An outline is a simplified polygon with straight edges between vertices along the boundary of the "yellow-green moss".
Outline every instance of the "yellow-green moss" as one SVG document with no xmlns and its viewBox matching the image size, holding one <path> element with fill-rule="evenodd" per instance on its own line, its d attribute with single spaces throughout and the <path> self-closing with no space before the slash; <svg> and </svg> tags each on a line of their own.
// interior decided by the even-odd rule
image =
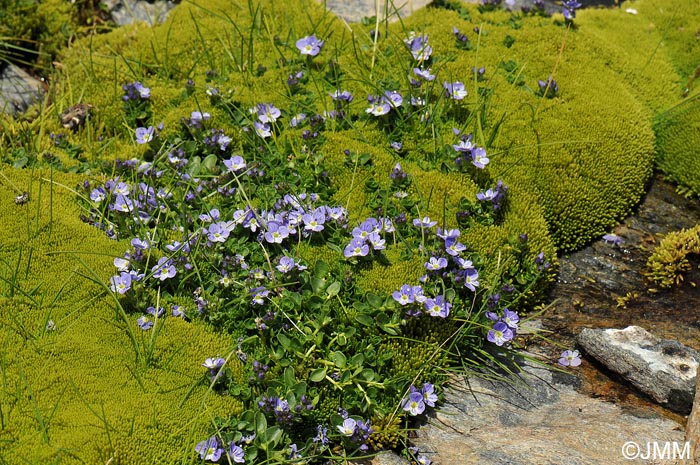
<svg viewBox="0 0 700 465">
<path fill-rule="evenodd" d="M 658 166 L 665 172 L 669 179 L 679 184 L 682 191 L 688 194 L 700 195 L 700 132 L 700 85 L 694 92 L 675 106 L 658 116 L 655 122 Z"/>
<path fill-rule="evenodd" d="M 688 259 L 688 255 L 700 255 L 700 224 L 691 228 L 667 234 L 656 248 L 647 261 L 647 277 L 661 288 L 667 288 L 679 284 L 684 280 L 683 275 L 692 269 L 692 266 Z"/>
<path fill-rule="evenodd" d="M 3 459 L 8 463 L 27 461 L 31 463 L 105 463 L 114 455 L 113 463 L 188 463 L 194 456 L 194 446 L 205 435 L 213 417 L 238 414 L 243 406 L 234 398 L 209 392 L 205 383 L 199 383 L 205 373 L 201 365 L 205 358 L 218 355 L 228 356 L 234 342 L 199 323 L 187 323 L 179 319 L 165 319 L 156 343 L 151 366 L 138 363 L 123 322 L 116 317 L 113 298 L 86 277 L 94 275 L 104 283 L 114 271 L 112 259 L 128 247 L 126 243 L 110 241 L 102 232 L 81 222 L 73 194 L 61 185 L 71 187 L 79 181 L 79 176 L 54 173 L 51 185 L 51 172 L 4 170 L 0 185 L 0 228 L 4 232 L 0 249 L 0 274 L 4 279 L 0 285 L 0 370 L 3 376 L 0 397 L 3 413 Z M 128 315 L 129 322 L 140 344 L 146 343 L 152 334 L 140 332 L 136 324 L 137 315 Z M 13 187 L 30 192 L 30 203 L 15 205 Z M 239 361 L 234 357 L 229 361 L 235 376 L 241 376 Z M 45 330 L 48 319 L 55 321 L 56 330 Z M 15 283 L 14 295 L 8 282 Z"/>
</svg>

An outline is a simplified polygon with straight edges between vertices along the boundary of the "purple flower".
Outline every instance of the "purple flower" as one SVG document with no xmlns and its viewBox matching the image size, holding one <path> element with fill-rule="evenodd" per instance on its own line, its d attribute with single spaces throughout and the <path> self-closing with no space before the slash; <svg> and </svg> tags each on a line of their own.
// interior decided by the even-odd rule
<svg viewBox="0 0 700 465">
<path fill-rule="evenodd" d="M 384 97 L 392 107 L 397 108 L 401 106 L 403 101 L 403 98 L 399 92 L 395 91 L 386 91 Z"/>
<path fill-rule="evenodd" d="M 121 87 L 126 92 L 122 98 L 124 101 L 141 99 L 144 100 L 150 98 L 150 88 L 144 87 L 140 82 L 136 81 L 136 82 L 126 84 Z"/>
<path fill-rule="evenodd" d="M 317 209 L 312 213 L 303 214 L 302 219 L 304 223 L 304 230 L 308 231 L 319 232 L 324 229 L 325 217 L 325 213 L 322 209 Z"/>
<path fill-rule="evenodd" d="M 324 43 L 324 41 L 318 40 L 315 35 L 310 35 L 312 36 L 307 36 L 296 41 L 296 46 L 299 50 L 302 55 L 315 56 L 319 54 Z"/>
<path fill-rule="evenodd" d="M 280 244 L 289 236 L 290 232 L 289 228 L 285 225 L 281 223 L 275 221 L 271 221 L 267 223 L 267 231 L 264 235 L 265 239 L 268 243 L 276 243 Z"/>
<path fill-rule="evenodd" d="M 291 74 L 288 76 L 287 83 L 290 87 L 296 86 L 302 78 L 303 76 L 303 71 L 299 71 L 299 72 Z"/>
<path fill-rule="evenodd" d="M 344 250 L 344 256 L 347 258 L 358 256 L 367 256 L 369 252 L 369 247 L 363 239 L 355 237 L 350 243 Z"/>
<path fill-rule="evenodd" d="M 405 399 L 403 403 L 403 409 L 408 412 L 413 416 L 419 415 L 425 411 L 425 407 L 424 398 L 422 392 L 414 391 L 409 394 L 408 398 Z"/>
<path fill-rule="evenodd" d="M 430 271 L 436 271 L 447 267 L 447 259 L 443 257 L 438 258 L 434 257 L 430 257 L 429 261 L 424 264 L 425 268 Z"/>
<path fill-rule="evenodd" d="M 209 226 L 207 236 L 208 240 L 212 242 L 217 242 L 224 243 L 229 236 L 230 232 L 225 223 L 219 222 L 220 223 L 215 223 Z"/>
<path fill-rule="evenodd" d="M 614 233 L 605 234 L 602 238 L 605 243 L 614 245 L 619 246 L 623 243 L 622 238 Z"/>
<path fill-rule="evenodd" d="M 119 276 L 114 276 L 110 279 L 111 283 L 111 288 L 112 292 L 116 292 L 123 295 L 131 288 L 132 279 L 132 275 L 127 272 L 121 272 Z"/>
<path fill-rule="evenodd" d="M 553 79 L 551 75 L 545 80 L 538 80 L 538 84 L 541 95 L 542 95 L 548 98 L 553 98 L 557 94 L 559 89 L 557 82 Z"/>
<path fill-rule="evenodd" d="M 434 386 L 429 383 L 424 383 L 423 388 L 422 386 L 421 392 L 423 395 L 423 399 L 425 404 L 431 407 L 435 407 L 435 402 L 437 402 L 438 398 L 434 391 Z"/>
<path fill-rule="evenodd" d="M 230 459 L 235 463 L 245 463 L 245 455 L 243 449 L 239 446 L 232 442 L 227 453 Z"/>
<path fill-rule="evenodd" d="M 346 418 L 342 425 L 338 425 L 337 428 L 342 435 L 350 437 L 354 434 L 357 426 L 357 421 L 351 418 Z"/>
<path fill-rule="evenodd" d="M 210 114 L 206 112 L 203 113 L 199 111 L 192 111 L 190 121 L 190 126 L 194 127 L 201 128 L 203 121 L 210 120 Z"/>
<path fill-rule="evenodd" d="M 488 160 L 485 149 L 482 147 L 478 147 L 472 150 L 472 164 L 480 169 L 484 169 L 489 162 L 489 158 Z"/>
<path fill-rule="evenodd" d="M 257 104 L 257 110 L 258 120 L 263 123 L 274 123 L 281 115 L 281 111 L 272 104 L 265 103 Z"/>
<path fill-rule="evenodd" d="M 466 246 L 460 242 L 455 239 L 446 240 L 446 252 L 450 255 L 454 257 L 458 256 L 462 251 L 466 250 Z"/>
<path fill-rule="evenodd" d="M 365 110 L 366 112 L 371 114 L 375 116 L 380 116 L 388 114 L 391 110 L 391 105 L 385 98 L 381 98 L 370 103 L 370 107 Z"/>
<path fill-rule="evenodd" d="M 230 159 L 222 161 L 230 172 L 237 172 L 245 169 L 246 165 L 245 161 L 240 155 L 235 155 Z"/>
<path fill-rule="evenodd" d="M 438 223 L 435 221 L 431 221 L 431 219 L 427 216 L 420 219 L 417 218 L 413 220 L 413 225 L 416 227 L 424 229 L 428 229 L 433 227 Z"/>
<path fill-rule="evenodd" d="M 329 441 L 327 435 L 328 431 L 327 427 L 324 426 L 320 424 L 318 425 L 317 426 L 317 433 L 315 437 L 313 438 L 313 442 L 320 442 L 323 446 L 327 445 Z"/>
<path fill-rule="evenodd" d="M 153 326 L 153 322 L 147 317 L 145 316 L 141 316 L 137 321 L 137 325 L 144 331 L 149 330 Z"/>
<path fill-rule="evenodd" d="M 568 366 L 575 367 L 581 365 L 581 360 L 579 355 L 579 351 L 575 350 L 571 351 L 572 350 L 565 350 L 561 355 L 558 363 L 562 366 Z"/>
<path fill-rule="evenodd" d="M 452 304 L 446 301 L 442 295 L 438 295 L 434 299 L 428 298 L 424 303 L 424 307 L 427 312 L 432 316 L 446 318 L 449 314 Z"/>
<path fill-rule="evenodd" d="M 432 53 L 432 47 L 428 45 L 428 35 L 417 36 L 413 36 L 412 32 L 412 36 L 404 40 L 410 51 L 414 59 L 418 61 L 425 61 L 429 59 Z"/>
<path fill-rule="evenodd" d="M 508 327 L 514 331 L 518 330 L 519 317 L 517 313 L 508 309 L 509 308 L 503 308 L 504 315 L 501 319 Z"/>
<path fill-rule="evenodd" d="M 505 343 L 513 339 L 513 333 L 511 329 L 502 321 L 498 321 L 488 333 L 487 336 L 487 341 L 494 343 L 499 346 L 501 346 Z"/>
<path fill-rule="evenodd" d="M 202 366 L 210 370 L 215 370 L 217 371 L 222 368 L 225 363 L 226 362 L 224 358 L 220 357 L 212 357 L 206 359 Z"/>
<path fill-rule="evenodd" d="M 264 298 L 269 295 L 269 290 L 264 287 L 255 287 L 257 288 L 251 289 L 250 293 L 252 296 L 252 303 L 258 305 L 264 305 Z"/>
<path fill-rule="evenodd" d="M 122 212 L 127 213 L 134 211 L 134 204 L 132 200 L 127 196 L 121 195 L 123 194 L 118 194 L 115 199 L 114 203 L 109 207 L 114 211 Z"/>
<path fill-rule="evenodd" d="M 306 115 L 303 113 L 299 113 L 290 120 L 290 127 L 296 127 L 300 124 L 306 119 Z"/>
<path fill-rule="evenodd" d="M 573 20 L 576 16 L 576 9 L 580 8 L 583 5 L 576 0 L 565 0 L 562 2 L 563 10 L 562 12 L 566 20 Z"/>
<path fill-rule="evenodd" d="M 489 188 L 488 190 L 480 192 L 478 192 L 476 196 L 478 200 L 483 201 L 489 201 L 493 200 L 496 196 L 497 194 L 494 190 Z"/>
<path fill-rule="evenodd" d="M 435 75 L 431 74 L 430 69 L 426 69 L 415 67 L 417 68 L 413 68 L 413 72 L 419 77 L 427 81 L 432 81 L 435 79 Z"/>
<path fill-rule="evenodd" d="M 162 281 L 174 277 L 176 274 L 176 269 L 171 260 L 167 257 L 162 257 L 158 262 L 152 269 L 153 277 Z"/>
<path fill-rule="evenodd" d="M 467 96 L 467 92 L 464 87 L 463 83 L 458 81 L 453 83 L 450 83 L 446 81 L 442 84 L 445 89 L 446 96 L 452 99 L 457 100 L 462 100 Z"/>
<path fill-rule="evenodd" d="M 329 94 L 334 101 L 343 101 L 348 103 L 352 102 L 353 98 L 352 94 L 348 91 L 340 91 L 339 89 L 334 92 Z"/>
<path fill-rule="evenodd" d="M 262 138 L 266 138 L 271 136 L 272 134 L 270 125 L 267 123 L 262 123 L 258 121 L 255 121 L 254 124 L 255 131 L 258 136 Z"/>
<path fill-rule="evenodd" d="M 195 451 L 200 454 L 201 459 L 213 462 L 217 462 L 221 456 L 224 451 L 220 446 L 219 442 L 215 436 L 213 436 L 208 439 L 199 443 L 195 448 Z"/>
<path fill-rule="evenodd" d="M 478 279 L 479 275 L 477 270 L 473 268 L 467 268 L 464 273 L 464 282 L 465 286 L 473 292 L 477 291 L 475 289 L 479 284 Z"/>
<path fill-rule="evenodd" d="M 390 147 L 396 151 L 399 152 L 402 150 L 403 146 L 401 142 L 396 141 L 392 141 L 390 144 Z"/>
<path fill-rule="evenodd" d="M 414 302 L 414 296 L 412 286 L 405 284 L 401 286 L 400 290 L 392 292 L 392 297 L 401 305 L 406 305 Z"/>
<path fill-rule="evenodd" d="M 384 250 L 386 241 L 376 232 L 371 232 L 373 233 L 370 233 L 367 239 L 374 250 Z"/>
</svg>

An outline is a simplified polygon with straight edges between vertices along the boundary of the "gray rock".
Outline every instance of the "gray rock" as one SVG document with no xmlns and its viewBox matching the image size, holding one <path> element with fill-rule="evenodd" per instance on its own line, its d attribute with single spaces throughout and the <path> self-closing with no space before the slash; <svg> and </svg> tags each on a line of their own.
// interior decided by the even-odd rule
<svg viewBox="0 0 700 465">
<path fill-rule="evenodd" d="M 583 329 L 578 338 L 579 345 L 591 356 L 659 403 L 681 413 L 689 413 L 693 404 L 695 376 L 700 358 L 698 352 L 675 341 L 658 338 L 640 327 L 630 326 L 624 329 Z"/>
<path fill-rule="evenodd" d="M 43 83 L 16 66 L 11 64 L 5 65 L 3 68 L 0 63 L 0 112 L 6 113 L 12 115 L 25 111 L 30 105 L 40 100 L 44 92 L 44 87 Z"/>
<path fill-rule="evenodd" d="M 404 458 L 399 456 L 393 452 L 389 451 L 383 451 L 378 454 L 371 459 L 370 465 L 411 465 L 408 460 Z"/>
<path fill-rule="evenodd" d="M 576 392 L 578 381 L 575 376 L 526 363 L 524 375 L 500 381 L 489 381 L 478 379 L 454 379 L 445 389 L 445 404 L 435 412 L 428 424 L 420 428 L 413 442 L 423 454 L 439 465 L 601 465 L 628 463 L 621 455 L 622 446 L 631 440 L 637 443 L 675 441 L 682 445 L 683 433 L 675 422 L 653 415 L 641 418 L 623 412 L 618 406 Z M 653 461 L 638 460 L 634 463 L 653 464 Z"/>
<path fill-rule="evenodd" d="M 150 25 L 163 22 L 166 18 L 168 13 L 176 5 L 171 1 L 160 0 L 153 2 L 149 2 L 141 0 L 103 0 L 101 3 L 110 13 L 112 19 L 116 25 L 121 26 L 127 25 L 136 22 L 145 22 Z"/>
</svg>

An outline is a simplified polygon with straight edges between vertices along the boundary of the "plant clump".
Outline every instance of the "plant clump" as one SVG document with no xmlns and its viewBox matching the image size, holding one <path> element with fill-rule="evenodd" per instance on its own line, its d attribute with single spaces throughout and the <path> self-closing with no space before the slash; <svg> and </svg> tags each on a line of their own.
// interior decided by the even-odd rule
<svg viewBox="0 0 700 465">
<path fill-rule="evenodd" d="M 700 255 L 700 224 L 695 227 L 667 234 L 661 241 L 647 261 L 647 277 L 661 288 L 669 288 L 675 285 L 680 285 L 684 280 L 684 275 L 693 269 L 693 256 Z"/>
</svg>

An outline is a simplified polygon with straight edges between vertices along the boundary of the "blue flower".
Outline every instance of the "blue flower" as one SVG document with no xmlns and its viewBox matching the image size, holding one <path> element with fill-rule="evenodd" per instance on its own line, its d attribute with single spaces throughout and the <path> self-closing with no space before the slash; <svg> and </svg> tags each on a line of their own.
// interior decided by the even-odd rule
<svg viewBox="0 0 700 465">
<path fill-rule="evenodd" d="M 136 142 L 139 144 L 144 144 L 149 142 L 154 138 L 155 128 L 151 126 L 147 127 L 149 128 L 140 127 L 135 130 Z"/>
<path fill-rule="evenodd" d="M 141 316 L 137 321 L 137 325 L 143 330 L 145 331 L 150 329 L 153 325 L 153 323 L 150 319 L 145 316 Z"/>
<path fill-rule="evenodd" d="M 425 411 L 425 406 L 423 394 L 420 392 L 414 391 L 409 394 L 408 398 L 405 399 L 403 403 L 403 410 L 409 412 L 413 416 L 419 415 Z"/>
<path fill-rule="evenodd" d="M 622 244 L 622 238 L 614 233 L 610 233 L 605 235 L 602 238 L 604 242 L 610 244 L 614 245 L 619 246 Z"/>
<path fill-rule="evenodd" d="M 445 89 L 446 96 L 452 99 L 457 100 L 462 100 L 467 96 L 467 92 L 464 87 L 463 83 L 458 81 L 453 83 L 450 83 L 446 81 L 442 84 Z"/>
<path fill-rule="evenodd" d="M 215 436 L 213 436 L 208 439 L 199 443 L 195 448 L 195 451 L 199 453 L 201 459 L 213 462 L 217 462 L 221 456 L 224 451 L 220 446 L 219 442 Z"/>
<path fill-rule="evenodd" d="M 396 302 L 403 306 L 415 302 L 413 290 L 411 286 L 407 284 L 401 286 L 400 290 L 392 292 L 392 296 Z"/>
<path fill-rule="evenodd" d="M 243 449 L 239 446 L 232 442 L 230 445 L 228 452 L 228 455 L 231 460 L 236 463 L 245 463 L 245 455 Z"/>
<path fill-rule="evenodd" d="M 315 56 L 319 54 L 324 43 L 324 41 L 317 39 L 315 35 L 311 35 L 302 38 L 296 41 L 296 46 L 299 50 L 302 55 Z"/>
<path fill-rule="evenodd" d="M 487 336 L 487 341 L 494 343 L 499 346 L 501 346 L 505 343 L 513 339 L 514 334 L 510 328 L 502 321 L 498 321 L 488 333 Z"/>
<path fill-rule="evenodd" d="M 341 434 L 348 437 L 352 436 L 355 432 L 357 425 L 357 421 L 351 418 L 346 418 L 342 425 L 338 425 L 337 428 Z"/>
<path fill-rule="evenodd" d="M 435 79 L 435 75 L 431 74 L 430 69 L 417 68 L 413 68 L 413 72 L 419 77 L 427 81 L 432 81 Z"/>
<path fill-rule="evenodd" d="M 570 351 L 572 350 L 565 350 L 561 355 L 558 363 L 563 366 L 568 366 L 575 367 L 581 365 L 581 361 L 578 350 Z"/>
</svg>

